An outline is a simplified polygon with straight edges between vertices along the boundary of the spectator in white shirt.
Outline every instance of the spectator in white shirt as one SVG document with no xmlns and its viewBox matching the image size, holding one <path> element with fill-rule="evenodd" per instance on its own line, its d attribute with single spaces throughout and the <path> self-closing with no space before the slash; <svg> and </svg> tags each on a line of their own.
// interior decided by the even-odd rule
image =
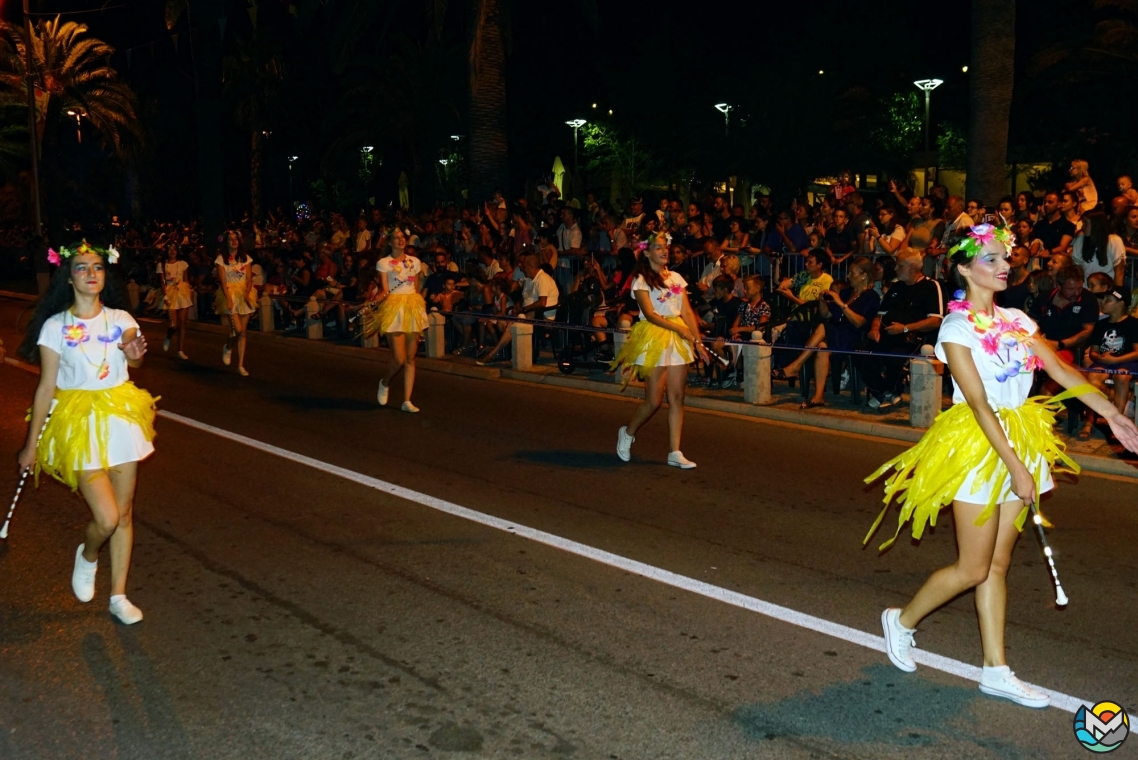
<svg viewBox="0 0 1138 760">
<path fill-rule="evenodd" d="M 561 210 L 562 223 L 556 232 L 559 252 L 580 252 L 583 242 L 582 232 L 576 220 L 576 210 L 567 206 Z"/>
<path fill-rule="evenodd" d="M 357 232 L 355 238 L 355 251 L 358 253 L 371 249 L 371 233 L 367 225 L 367 220 L 361 217 L 357 222 Z"/>
<path fill-rule="evenodd" d="M 974 224 L 974 220 L 964 212 L 963 200 L 958 196 L 949 196 L 946 201 L 945 214 L 945 222 L 944 236 L 942 241 L 943 247 L 951 247 L 960 242 Z"/>
<path fill-rule="evenodd" d="M 528 253 L 521 256 L 520 264 L 525 277 L 522 287 L 522 305 L 518 311 L 519 316 L 533 314 L 536 319 L 551 320 L 555 318 L 559 301 L 557 287 L 552 277 L 541 269 L 539 258 L 534 254 Z M 509 329 L 505 329 L 497 344 L 491 351 L 475 362 L 480 366 L 494 361 L 500 351 L 510 343 L 512 336 Z"/>
</svg>

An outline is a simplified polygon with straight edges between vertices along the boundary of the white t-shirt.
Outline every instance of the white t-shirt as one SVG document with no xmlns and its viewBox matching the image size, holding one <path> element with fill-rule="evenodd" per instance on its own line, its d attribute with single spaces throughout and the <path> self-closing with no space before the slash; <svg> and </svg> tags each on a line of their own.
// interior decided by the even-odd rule
<svg viewBox="0 0 1138 760">
<path fill-rule="evenodd" d="M 1043 366 L 1030 348 L 1037 331 L 1037 325 L 1021 310 L 996 307 L 996 317 L 992 318 L 965 311 L 951 311 L 942 321 L 934 351 L 938 359 L 947 362 L 943 343 L 953 343 L 968 347 L 983 383 L 989 404 L 994 409 L 1020 407 L 1029 396 L 1035 370 Z M 967 403 L 959 384 L 954 384 L 953 404 Z"/>
<path fill-rule="evenodd" d="M 1089 278 L 1091 274 L 1098 272 L 1105 273 L 1113 282 L 1116 267 L 1126 261 L 1126 253 L 1125 246 L 1120 236 L 1112 234 L 1108 236 L 1107 249 L 1107 257 L 1108 261 L 1106 265 L 1099 265 L 1097 256 L 1092 255 L 1089 260 L 1084 260 L 1082 252 L 1085 236 L 1077 235 L 1072 244 L 1072 261 L 1083 269 L 1085 277 L 1085 285 L 1089 287 Z"/>
<path fill-rule="evenodd" d="M 185 278 L 185 274 L 189 267 L 187 262 L 180 260 L 173 261 L 175 262 L 164 261 L 158 264 L 157 269 L 157 273 L 162 276 L 165 286 L 178 286 Z"/>
<path fill-rule="evenodd" d="M 899 225 L 894 225 L 893 229 L 889 234 L 884 237 L 900 242 L 904 240 L 905 236 L 905 230 Z M 874 242 L 874 253 L 880 255 L 888 255 L 888 253 L 881 244 L 881 237 L 877 237 Z M 898 248 L 893 255 L 900 252 Z"/>
<path fill-rule="evenodd" d="M 572 249 L 577 249 L 582 247 L 582 235 L 580 227 L 575 223 L 569 228 L 563 223 L 558 229 L 556 234 L 558 242 L 558 250 L 562 252 Z"/>
<path fill-rule="evenodd" d="M 371 231 L 365 228 L 365 229 L 358 231 L 355 238 L 355 249 L 357 253 L 368 250 L 371 246 Z"/>
<path fill-rule="evenodd" d="M 682 276 L 675 272 L 669 271 L 664 279 L 665 288 L 650 288 L 643 275 L 638 275 L 631 285 L 631 292 L 647 291 L 652 301 L 653 310 L 659 317 L 673 317 L 682 315 L 687 283 Z M 641 313 L 639 319 L 646 320 L 646 315 Z"/>
<path fill-rule="evenodd" d="M 537 302 L 540 297 L 546 296 L 546 309 L 540 312 L 534 314 L 545 319 L 552 319 L 556 317 L 558 302 L 558 293 L 556 283 L 545 271 L 539 270 L 533 279 L 525 278 L 523 286 L 523 306 L 528 306 Z"/>
<path fill-rule="evenodd" d="M 408 254 L 398 260 L 388 256 L 380 259 L 377 265 L 377 269 L 384 273 L 389 294 L 410 294 L 418 292 L 417 281 L 419 275 L 422 271 L 422 265 L 419 259 Z"/>
<path fill-rule="evenodd" d="M 251 260 L 241 263 L 236 261 L 230 265 L 221 255 L 217 255 L 214 264 L 222 267 L 225 275 L 225 286 L 227 290 L 245 289 L 245 282 L 251 264 Z"/>
<path fill-rule="evenodd" d="M 59 354 L 60 362 L 56 383 L 58 390 L 104 390 L 120 385 L 129 379 L 126 355 L 119 347 L 125 332 L 132 328 L 138 330 L 138 324 L 128 312 L 104 307 L 98 315 L 90 319 L 79 319 L 68 310 L 47 318 L 41 330 L 37 343 Z"/>
</svg>

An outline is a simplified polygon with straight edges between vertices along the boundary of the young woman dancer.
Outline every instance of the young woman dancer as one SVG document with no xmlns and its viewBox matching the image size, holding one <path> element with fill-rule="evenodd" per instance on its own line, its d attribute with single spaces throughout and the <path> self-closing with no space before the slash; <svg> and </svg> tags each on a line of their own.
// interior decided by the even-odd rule
<svg viewBox="0 0 1138 760">
<path fill-rule="evenodd" d="M 658 410 L 666 394 L 668 402 L 669 444 L 668 464 L 685 469 L 696 468 L 696 463 L 686 459 L 680 449 L 688 366 L 697 352 L 703 363 L 711 364 L 711 357 L 699 338 L 699 327 L 686 295 L 687 282 L 678 274 L 667 269 L 670 239 L 666 233 L 655 233 L 649 236 L 647 247 L 638 260 L 631 289 L 640 311 L 639 319 L 612 364 L 613 369 L 621 365 L 628 374 L 625 385 L 634 373 L 646 382 L 645 399 L 637 409 L 630 424 L 618 430 L 617 454 L 623 462 L 630 461 L 632 444 L 638 431 Z"/>
<path fill-rule="evenodd" d="M 138 462 L 153 453 L 155 398 L 129 381 L 127 367 L 140 367 L 147 345 L 134 318 L 126 311 L 111 307 L 126 304 L 121 286 L 107 278 L 107 265 L 118 260 L 114 247 L 106 250 L 82 242 L 79 246 L 48 255 L 58 266 L 49 288 L 39 302 L 20 349 L 21 356 L 41 365 L 40 380 L 35 393 L 26 443 L 18 458 L 19 471 L 44 471 L 82 494 L 93 515 L 75 555 L 72 584 L 76 597 L 84 603 L 93 599 L 98 553 L 105 542 L 110 544 L 111 574 L 110 612 L 125 625 L 142 621 L 142 612 L 125 597 L 133 543 L 132 512 Z"/>
<path fill-rule="evenodd" d="M 189 264 L 179 258 L 179 249 L 176 243 L 171 242 L 166 247 L 167 260 L 158 264 L 157 271 L 164 283 L 164 302 L 169 321 L 169 326 L 162 346 L 164 352 L 169 350 L 172 337 L 177 333 L 178 341 L 178 357 L 185 361 L 189 357 L 184 353 L 186 325 L 188 310 L 193 304 L 191 288 L 187 276 Z"/>
<path fill-rule="evenodd" d="M 252 282 L 251 259 L 241 248 L 240 237 L 236 231 L 231 230 L 226 233 L 226 251 L 215 259 L 220 288 L 215 302 L 216 312 L 228 318 L 231 329 L 231 334 L 222 348 L 222 363 L 228 366 L 231 362 L 232 348 L 237 345 L 238 373 L 245 378 L 249 375 L 244 366 L 246 346 L 246 332 L 250 316 L 254 313 L 255 293 Z"/>
<path fill-rule="evenodd" d="M 1054 487 L 1051 474 L 1058 460 L 1070 472 L 1080 469 L 1066 455 L 1052 428 L 1061 400 L 1075 397 L 1106 419 L 1123 445 L 1138 452 L 1138 429 L 1037 336 L 1037 326 L 1020 310 L 995 307 L 994 294 L 1006 289 L 1012 233 L 986 224 L 972 227 L 962 242 L 950 250 L 952 271 L 959 290 L 941 327 L 935 353 L 948 364 L 955 382 L 954 407 L 941 414 L 917 444 L 867 478 L 867 483 L 892 470 L 897 470 L 886 482 L 886 506 L 900 492 L 902 509 L 896 534 L 880 548 L 887 549 L 911 516 L 913 538 L 920 538 L 927 523 L 935 525 L 938 509 L 951 503 L 959 552 L 957 562 L 934 573 L 903 609 L 886 609 L 882 614 L 887 654 L 895 666 L 909 673 L 917 668 L 911 655 L 914 629 L 923 618 L 966 590 L 974 588 L 984 656 L 980 691 L 1030 707 L 1047 707 L 1049 696 L 1019 681 L 1006 664 L 1004 645 L 1007 592 L 1006 579 L 1014 546 L 1032 503 Z M 1066 391 L 1057 396 L 1028 398 L 1035 370 L 1041 368 Z M 865 540 L 869 540 L 885 515 L 883 510 Z"/>
<path fill-rule="evenodd" d="M 377 394 L 378 404 L 387 405 L 390 384 L 401 371 L 404 380 L 402 411 L 416 413 L 420 411 L 411 401 L 415 378 L 415 361 L 419 338 L 428 325 L 425 301 L 420 291 L 423 280 L 423 268 L 419 259 L 406 253 L 406 235 L 402 229 L 396 228 L 388 237 L 388 255 L 377 262 L 377 271 L 382 273 L 380 303 L 373 322 L 377 330 L 386 337 L 393 354 L 393 360 L 386 375 L 379 383 Z"/>
</svg>

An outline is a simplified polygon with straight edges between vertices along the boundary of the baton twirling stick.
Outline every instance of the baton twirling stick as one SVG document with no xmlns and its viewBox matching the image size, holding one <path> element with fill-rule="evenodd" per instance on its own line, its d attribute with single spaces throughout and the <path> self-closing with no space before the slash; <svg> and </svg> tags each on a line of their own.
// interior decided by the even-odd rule
<svg viewBox="0 0 1138 760">
<path fill-rule="evenodd" d="M 1032 501 L 1029 505 L 1032 512 L 1032 521 L 1035 526 L 1055 585 L 1056 603 L 1057 607 L 1065 607 L 1068 603 L 1068 599 L 1061 585 L 1055 564 L 1053 560 L 1053 553 L 1047 541 L 1043 527 L 1043 519 L 1036 502 Z"/>
<path fill-rule="evenodd" d="M 7 539 L 10 522 L 16 507 L 27 477 L 31 473 L 33 468 L 29 467 L 22 474 L 18 484 L 9 510 L 2 527 L 0 527 L 0 539 Z M 52 414 L 49 413 L 39 434 L 36 440 L 37 448 L 46 428 L 48 422 Z"/>
</svg>

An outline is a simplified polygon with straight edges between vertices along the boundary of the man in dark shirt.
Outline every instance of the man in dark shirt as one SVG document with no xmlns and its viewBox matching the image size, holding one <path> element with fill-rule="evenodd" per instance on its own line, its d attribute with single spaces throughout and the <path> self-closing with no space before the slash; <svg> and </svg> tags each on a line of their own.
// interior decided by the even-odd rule
<svg viewBox="0 0 1138 760">
<path fill-rule="evenodd" d="M 1048 253 L 1062 253 L 1066 252 L 1076 232 L 1074 225 L 1064 217 L 1060 208 L 1058 193 L 1050 192 L 1045 195 L 1043 203 L 1043 212 L 1040 219 L 1033 228 L 1032 233 L 1034 237 L 1042 242 L 1044 250 Z"/>
<path fill-rule="evenodd" d="M 941 283 L 923 275 L 923 256 L 918 252 L 906 248 L 896 259 L 896 281 L 890 286 L 867 333 L 867 347 L 870 351 L 889 354 L 915 354 L 922 345 L 935 343 L 940 324 L 944 315 L 944 299 Z M 905 358 L 856 355 L 854 361 L 870 395 L 869 406 L 875 409 L 888 409 L 899 402 L 900 378 L 906 362 Z"/>
<path fill-rule="evenodd" d="M 710 310 L 701 317 L 701 328 L 713 341 L 710 347 L 715 361 L 708 368 L 708 383 L 718 374 L 721 388 L 728 388 L 734 384 L 734 373 L 725 371 L 724 367 L 729 367 L 732 360 L 731 349 L 725 346 L 726 339 L 730 337 L 730 331 L 737 318 L 743 301 L 733 296 L 734 280 L 730 275 L 719 275 L 714 279 L 712 286 L 714 297 L 710 302 Z"/>
<path fill-rule="evenodd" d="M 1108 378 L 1114 378 L 1113 399 L 1114 405 L 1120 412 L 1124 412 L 1129 398 L 1129 388 L 1132 378 L 1138 374 L 1138 320 L 1128 315 L 1131 293 L 1129 287 L 1112 285 L 1106 291 L 1097 294 L 1097 300 L 1106 318 L 1097 321 L 1093 327 L 1087 354 L 1087 362 L 1091 371 L 1086 375 L 1094 386 L 1102 390 Z M 1087 419 L 1078 437 L 1084 440 L 1089 439 L 1093 429 L 1094 413 L 1087 409 Z M 1127 373 L 1123 374 L 1109 374 L 1094 370 L 1107 370 L 1113 373 Z"/>
<path fill-rule="evenodd" d="M 1083 271 L 1076 265 L 1067 265 L 1057 272 L 1058 286 L 1039 310 L 1039 330 L 1054 350 L 1069 363 L 1075 364 L 1074 350 L 1087 345 L 1099 314 L 1097 302 L 1093 295 L 1083 287 Z"/>
<path fill-rule="evenodd" d="M 843 208 L 838 208 L 833 213 L 834 224 L 826 232 L 826 249 L 836 264 L 844 260 L 848 255 L 852 254 L 857 243 L 857 234 L 850 224 L 848 211 Z"/>
</svg>

